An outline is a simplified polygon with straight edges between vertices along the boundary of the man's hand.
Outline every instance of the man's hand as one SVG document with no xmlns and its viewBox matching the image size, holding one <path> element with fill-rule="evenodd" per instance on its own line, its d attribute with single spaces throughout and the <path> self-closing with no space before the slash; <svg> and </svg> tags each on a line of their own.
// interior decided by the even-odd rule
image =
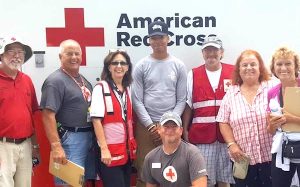
<svg viewBox="0 0 300 187">
<path fill-rule="evenodd" d="M 154 124 L 154 126 L 149 129 L 150 135 L 151 138 L 155 146 L 158 146 L 162 144 L 161 138 L 158 132 L 158 128 L 156 124 Z"/>
<path fill-rule="evenodd" d="M 67 161 L 66 156 L 64 150 L 61 145 L 60 142 L 53 142 L 55 143 L 51 143 L 51 152 L 52 158 L 55 163 L 63 164 L 63 165 L 67 164 Z"/>
<path fill-rule="evenodd" d="M 183 139 L 187 142 L 189 142 L 188 133 L 189 135 L 188 130 L 184 130 L 183 133 Z"/>
</svg>

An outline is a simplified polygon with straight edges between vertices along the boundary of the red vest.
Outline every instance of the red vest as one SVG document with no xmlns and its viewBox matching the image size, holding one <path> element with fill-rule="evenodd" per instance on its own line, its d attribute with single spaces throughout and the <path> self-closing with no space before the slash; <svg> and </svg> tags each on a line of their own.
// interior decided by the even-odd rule
<svg viewBox="0 0 300 187">
<path fill-rule="evenodd" d="M 228 88 L 228 84 L 232 83 L 230 82 L 234 66 L 227 64 L 222 64 L 222 69 L 218 86 L 215 92 L 211 86 L 206 72 L 205 65 L 198 67 L 193 69 L 193 94 L 192 98 L 193 112 L 193 120 L 191 125 L 189 129 L 189 141 L 194 144 L 209 144 L 214 142 L 217 140 L 223 143 L 224 141 L 219 129 L 219 125 L 216 121 L 216 117 L 222 100 L 226 92 L 225 92 L 224 88 Z"/>
<path fill-rule="evenodd" d="M 132 159 L 136 159 L 136 142 L 133 135 L 132 116 L 132 109 L 130 93 L 129 88 L 125 92 L 126 98 L 127 122 L 122 117 L 122 106 L 121 108 L 122 103 L 120 103 L 117 97 L 113 91 L 108 84 L 104 81 L 102 81 L 98 84 L 102 85 L 104 95 L 105 109 L 105 113 L 104 117 L 102 121 L 104 132 L 107 144 L 112 157 L 112 161 L 109 167 L 117 166 L 126 164 L 128 160 L 128 155 Z"/>
</svg>

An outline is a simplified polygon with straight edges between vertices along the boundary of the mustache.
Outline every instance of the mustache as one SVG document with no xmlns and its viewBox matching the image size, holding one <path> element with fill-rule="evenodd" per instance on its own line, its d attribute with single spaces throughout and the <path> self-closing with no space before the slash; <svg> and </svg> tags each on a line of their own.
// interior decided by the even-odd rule
<svg viewBox="0 0 300 187">
<path fill-rule="evenodd" d="M 13 59 L 12 62 L 19 63 L 23 62 L 22 61 L 21 59 L 17 58 L 18 59 Z"/>
</svg>

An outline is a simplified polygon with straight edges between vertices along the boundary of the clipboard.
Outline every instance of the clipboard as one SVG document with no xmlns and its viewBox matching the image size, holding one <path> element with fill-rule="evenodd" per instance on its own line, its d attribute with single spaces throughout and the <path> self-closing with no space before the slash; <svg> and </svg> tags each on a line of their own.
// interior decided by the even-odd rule
<svg viewBox="0 0 300 187">
<path fill-rule="evenodd" d="M 284 110 L 289 113 L 294 115 L 300 117 L 300 87 L 287 87 L 285 88 L 284 103 Z M 287 123 L 281 126 L 282 130 L 286 132 L 300 132 L 300 124 L 292 123 Z"/>
<path fill-rule="evenodd" d="M 84 168 L 81 166 L 71 161 L 67 160 L 67 164 L 65 165 L 59 164 L 54 162 L 50 153 L 49 168 L 49 173 L 59 178 L 74 187 L 82 187 L 84 183 Z"/>
</svg>

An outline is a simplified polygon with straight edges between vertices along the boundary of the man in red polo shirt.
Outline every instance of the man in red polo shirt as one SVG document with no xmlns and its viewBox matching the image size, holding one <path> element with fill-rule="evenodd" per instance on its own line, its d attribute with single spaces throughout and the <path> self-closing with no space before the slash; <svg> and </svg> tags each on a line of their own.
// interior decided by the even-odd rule
<svg viewBox="0 0 300 187">
<path fill-rule="evenodd" d="M 37 150 L 38 146 L 35 142 L 31 143 L 31 138 L 34 133 L 33 117 L 33 113 L 38 110 L 38 105 L 35 90 L 32 82 L 28 75 L 25 74 L 20 71 L 21 65 L 27 61 L 32 55 L 32 51 L 30 47 L 23 44 L 17 37 L 2 38 L 0 37 L 0 107 L 0 186 L 11 187 L 27 187 L 31 186 L 32 160 L 32 152 L 36 157 L 38 152 Z"/>
</svg>

